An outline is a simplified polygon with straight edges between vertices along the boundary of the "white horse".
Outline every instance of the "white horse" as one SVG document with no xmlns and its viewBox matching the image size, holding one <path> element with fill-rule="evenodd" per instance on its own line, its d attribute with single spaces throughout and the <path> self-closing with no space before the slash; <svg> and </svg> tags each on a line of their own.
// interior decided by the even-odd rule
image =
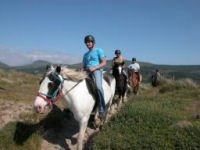
<svg viewBox="0 0 200 150">
<path fill-rule="evenodd" d="M 62 67 L 58 66 L 57 68 L 50 66 L 47 70 L 41 82 L 39 90 L 38 95 L 35 100 L 34 105 L 35 110 L 39 113 L 44 113 L 48 107 L 51 107 L 53 102 L 57 100 L 60 96 L 62 93 L 62 95 L 66 101 L 69 109 L 73 112 L 74 118 L 78 121 L 80 129 L 79 128 L 78 142 L 77 149 L 80 150 L 82 149 L 84 134 L 87 127 L 88 121 L 91 113 L 95 105 L 95 100 L 88 89 L 86 79 L 87 75 L 84 74 L 80 72 L 75 71 L 66 67 Z M 110 77 L 108 82 L 104 80 L 103 81 L 103 86 L 104 92 L 105 102 L 109 109 L 112 103 L 112 100 L 114 96 L 115 92 L 115 85 L 116 83 L 114 78 Z M 97 119 L 98 115 L 98 111 L 99 107 L 96 107 L 95 119 Z"/>
</svg>

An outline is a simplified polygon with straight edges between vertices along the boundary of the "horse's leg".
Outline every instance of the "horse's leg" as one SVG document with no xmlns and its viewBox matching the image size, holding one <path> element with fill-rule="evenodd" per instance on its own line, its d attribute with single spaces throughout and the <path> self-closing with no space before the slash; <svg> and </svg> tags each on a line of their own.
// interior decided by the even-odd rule
<svg viewBox="0 0 200 150">
<path fill-rule="evenodd" d="M 135 95 L 138 95 L 139 86 L 138 82 L 137 85 L 135 87 Z"/>
<path fill-rule="evenodd" d="M 86 130 L 89 118 L 90 117 L 84 117 L 80 120 L 79 125 L 80 126 L 78 140 L 77 150 L 82 150 L 83 144 L 83 142 L 85 131 Z"/>
<path fill-rule="evenodd" d="M 110 112 L 112 103 L 113 97 L 114 96 L 111 96 L 108 106 L 108 112 Z"/>
<path fill-rule="evenodd" d="M 95 128 L 98 128 L 99 127 L 101 122 L 99 118 L 98 117 L 99 113 L 97 108 L 95 113 L 94 120 L 94 124 Z"/>
<path fill-rule="evenodd" d="M 137 86 L 137 96 L 139 93 L 139 83 Z"/>
<path fill-rule="evenodd" d="M 121 97 L 121 92 L 119 95 L 117 106 L 118 108 L 120 106 L 122 95 Z"/>
</svg>

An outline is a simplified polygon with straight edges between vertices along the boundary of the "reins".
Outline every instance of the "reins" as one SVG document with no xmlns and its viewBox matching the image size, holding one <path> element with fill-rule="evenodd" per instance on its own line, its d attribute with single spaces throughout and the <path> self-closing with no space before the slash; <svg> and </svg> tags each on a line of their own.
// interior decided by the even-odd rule
<svg viewBox="0 0 200 150">
<path fill-rule="evenodd" d="M 47 102 L 48 102 L 50 109 L 52 109 L 52 106 L 54 102 L 58 101 L 63 94 L 62 92 L 63 88 L 64 81 L 67 79 L 65 78 L 64 77 L 62 81 L 58 76 L 58 74 L 54 73 L 52 73 L 53 76 L 60 81 L 60 85 L 58 87 L 52 95 L 50 95 L 40 92 L 39 91 L 37 96 L 41 98 Z M 80 81 L 77 83 L 71 88 L 67 91 L 65 91 L 65 95 L 66 94 L 73 90 L 81 81 Z M 49 97 L 51 98 L 46 98 Z"/>
</svg>

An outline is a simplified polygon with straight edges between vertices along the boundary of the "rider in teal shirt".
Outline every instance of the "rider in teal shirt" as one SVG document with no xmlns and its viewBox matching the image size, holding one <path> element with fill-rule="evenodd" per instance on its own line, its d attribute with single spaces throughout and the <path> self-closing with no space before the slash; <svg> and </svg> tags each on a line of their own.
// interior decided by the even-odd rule
<svg viewBox="0 0 200 150">
<path fill-rule="evenodd" d="M 103 76 L 103 71 L 102 67 L 106 65 L 106 57 L 103 50 L 99 48 L 96 48 L 94 47 L 95 43 L 95 38 L 91 35 L 89 35 L 85 37 L 85 43 L 89 51 L 84 54 L 83 61 L 83 69 L 89 73 L 92 77 L 97 87 L 98 92 L 100 99 L 100 117 L 103 117 L 104 115 L 107 111 L 104 98 L 104 93 L 102 84 Z"/>
<path fill-rule="evenodd" d="M 84 54 L 83 61 L 84 65 L 85 63 L 86 69 L 87 71 L 90 67 L 99 66 L 97 65 L 101 64 L 101 59 L 106 57 L 105 56 L 105 55 L 102 49 L 98 48 L 95 48 L 95 49 L 91 51 L 92 50 L 90 50 Z M 100 68 L 101 71 L 104 71 L 102 70 L 104 69 Z"/>
</svg>

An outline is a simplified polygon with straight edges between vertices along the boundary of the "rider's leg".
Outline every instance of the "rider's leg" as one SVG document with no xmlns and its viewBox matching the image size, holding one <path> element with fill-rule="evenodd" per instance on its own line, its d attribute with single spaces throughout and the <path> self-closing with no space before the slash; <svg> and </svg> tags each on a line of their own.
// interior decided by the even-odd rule
<svg viewBox="0 0 200 150">
<path fill-rule="evenodd" d="M 95 70 L 92 75 L 95 83 L 97 87 L 98 93 L 100 98 L 101 110 L 99 111 L 107 112 L 107 111 L 104 98 L 104 93 L 102 83 L 103 76 L 102 78 L 103 74 L 102 71 L 99 70 Z"/>
<path fill-rule="evenodd" d="M 122 71 L 123 73 L 126 77 L 128 80 L 128 75 L 126 71 L 123 69 Z"/>
<path fill-rule="evenodd" d="M 126 76 L 127 84 L 128 88 L 130 88 L 130 80 L 128 75 L 126 71 L 124 70 L 122 70 L 123 74 Z"/>
</svg>

